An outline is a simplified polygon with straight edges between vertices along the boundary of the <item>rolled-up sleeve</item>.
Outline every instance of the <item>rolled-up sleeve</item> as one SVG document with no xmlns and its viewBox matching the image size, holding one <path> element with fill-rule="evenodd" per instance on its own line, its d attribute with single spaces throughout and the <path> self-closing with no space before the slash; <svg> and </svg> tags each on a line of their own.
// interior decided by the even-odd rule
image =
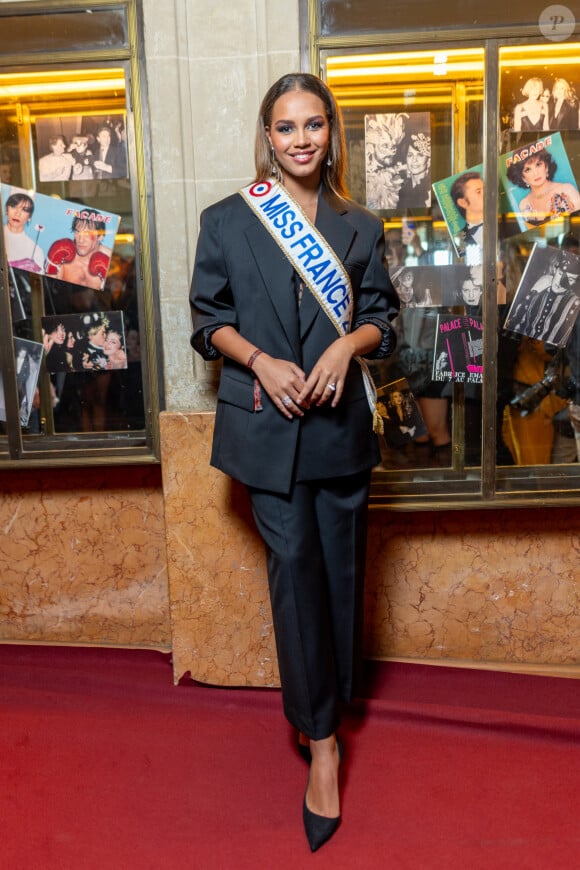
<svg viewBox="0 0 580 870">
<path fill-rule="evenodd" d="M 228 325 L 238 329 L 238 319 L 232 294 L 226 259 L 223 249 L 225 210 L 210 206 L 202 215 L 190 292 L 190 303 L 193 329 L 190 341 L 194 349 L 206 360 L 218 360 L 221 356 L 210 340 L 216 330 Z"/>
<path fill-rule="evenodd" d="M 375 325 L 381 332 L 381 340 L 377 348 L 366 355 L 370 359 L 382 359 L 393 353 L 397 342 L 395 331 L 390 322 L 398 315 L 400 302 L 389 276 L 385 263 L 385 246 L 382 222 L 373 220 L 373 224 L 376 228 L 376 234 L 367 266 L 360 286 L 360 290 L 355 299 L 355 307 L 352 326 L 353 330 L 365 324 Z"/>
</svg>

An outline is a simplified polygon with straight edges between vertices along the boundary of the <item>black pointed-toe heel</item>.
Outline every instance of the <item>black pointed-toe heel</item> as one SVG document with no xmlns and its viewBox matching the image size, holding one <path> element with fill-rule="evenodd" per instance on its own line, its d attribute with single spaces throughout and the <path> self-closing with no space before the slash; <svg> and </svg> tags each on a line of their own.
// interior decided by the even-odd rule
<svg viewBox="0 0 580 870">
<path fill-rule="evenodd" d="M 311 851 L 314 852 L 330 839 L 336 831 L 341 821 L 341 817 L 330 818 L 313 813 L 308 807 L 306 803 L 306 792 L 303 803 L 303 817 L 304 827 Z"/>
<path fill-rule="evenodd" d="M 308 807 L 306 801 L 306 795 L 308 788 L 308 780 L 303 802 L 303 821 L 306 834 L 312 853 L 318 849 L 333 836 L 339 826 L 341 820 L 341 816 L 330 818 L 313 813 Z M 343 744 L 337 735 L 336 740 L 339 759 L 339 763 L 343 761 Z M 307 746 L 302 747 L 309 751 Z M 302 757 L 306 756 L 301 753 Z"/>
</svg>

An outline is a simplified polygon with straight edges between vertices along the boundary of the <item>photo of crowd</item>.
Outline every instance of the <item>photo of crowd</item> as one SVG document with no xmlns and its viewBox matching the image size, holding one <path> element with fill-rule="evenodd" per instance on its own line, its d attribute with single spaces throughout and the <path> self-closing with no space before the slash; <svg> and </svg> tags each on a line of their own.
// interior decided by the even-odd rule
<svg viewBox="0 0 580 870">
<path fill-rule="evenodd" d="M 122 115 L 102 117 L 82 116 L 70 116 L 54 118 L 39 118 L 36 122 L 36 135 L 38 154 L 38 182 L 81 181 L 96 179 L 115 179 L 128 177 L 125 119 Z"/>
<path fill-rule="evenodd" d="M 46 356 L 46 368 L 49 373 L 70 372 L 98 372 L 124 369 L 128 367 L 123 315 L 121 311 L 89 312 L 82 314 L 50 315 L 41 317 L 43 345 Z"/>
</svg>

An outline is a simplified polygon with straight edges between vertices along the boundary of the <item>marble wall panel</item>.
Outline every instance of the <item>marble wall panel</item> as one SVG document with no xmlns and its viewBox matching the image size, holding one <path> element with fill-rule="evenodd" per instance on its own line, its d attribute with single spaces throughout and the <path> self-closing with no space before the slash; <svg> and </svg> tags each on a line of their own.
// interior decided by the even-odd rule
<svg viewBox="0 0 580 870">
<path fill-rule="evenodd" d="M 245 489 L 208 465 L 214 413 L 165 413 L 161 416 L 162 464 L 166 522 L 168 567 L 171 609 L 174 678 L 177 682 L 187 671 L 193 679 L 214 684 L 268 686 L 279 684 L 262 543 L 255 530 Z"/>
<path fill-rule="evenodd" d="M 580 552 L 580 508 L 556 509 L 405 513 L 374 510 L 370 513 L 366 605 L 365 652 L 369 657 L 410 659 L 432 663 L 546 672 L 580 676 L 580 610 L 578 572 Z M 188 672 L 195 680 L 226 685 L 275 685 L 278 679 L 262 546 L 254 528 L 245 491 L 209 465 L 213 413 L 163 414 L 161 425 L 175 680 Z"/>
<path fill-rule="evenodd" d="M 169 649 L 170 639 L 163 505 L 159 467 L 140 468 L 72 469 L 2 472 L 0 480 L 0 642 L 23 642 L 107 645 Z"/>
<path fill-rule="evenodd" d="M 549 509 L 448 512 L 429 514 L 400 514 L 393 518 L 383 511 L 371 511 L 369 534 L 369 572 L 366 643 L 371 655 L 465 660 L 553 665 L 580 668 L 580 508 L 553 508 Z"/>
</svg>

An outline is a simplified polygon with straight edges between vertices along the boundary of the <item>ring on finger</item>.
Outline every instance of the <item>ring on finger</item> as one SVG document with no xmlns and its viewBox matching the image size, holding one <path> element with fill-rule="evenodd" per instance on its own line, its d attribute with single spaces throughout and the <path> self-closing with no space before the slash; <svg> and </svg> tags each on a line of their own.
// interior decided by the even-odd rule
<svg viewBox="0 0 580 870">
<path fill-rule="evenodd" d="M 292 399 L 287 395 L 281 399 L 282 404 L 286 407 L 290 406 L 292 403 Z"/>
<path fill-rule="evenodd" d="M 336 384 L 331 382 L 330 381 L 327 385 L 327 388 L 334 392 L 336 391 Z"/>
</svg>

